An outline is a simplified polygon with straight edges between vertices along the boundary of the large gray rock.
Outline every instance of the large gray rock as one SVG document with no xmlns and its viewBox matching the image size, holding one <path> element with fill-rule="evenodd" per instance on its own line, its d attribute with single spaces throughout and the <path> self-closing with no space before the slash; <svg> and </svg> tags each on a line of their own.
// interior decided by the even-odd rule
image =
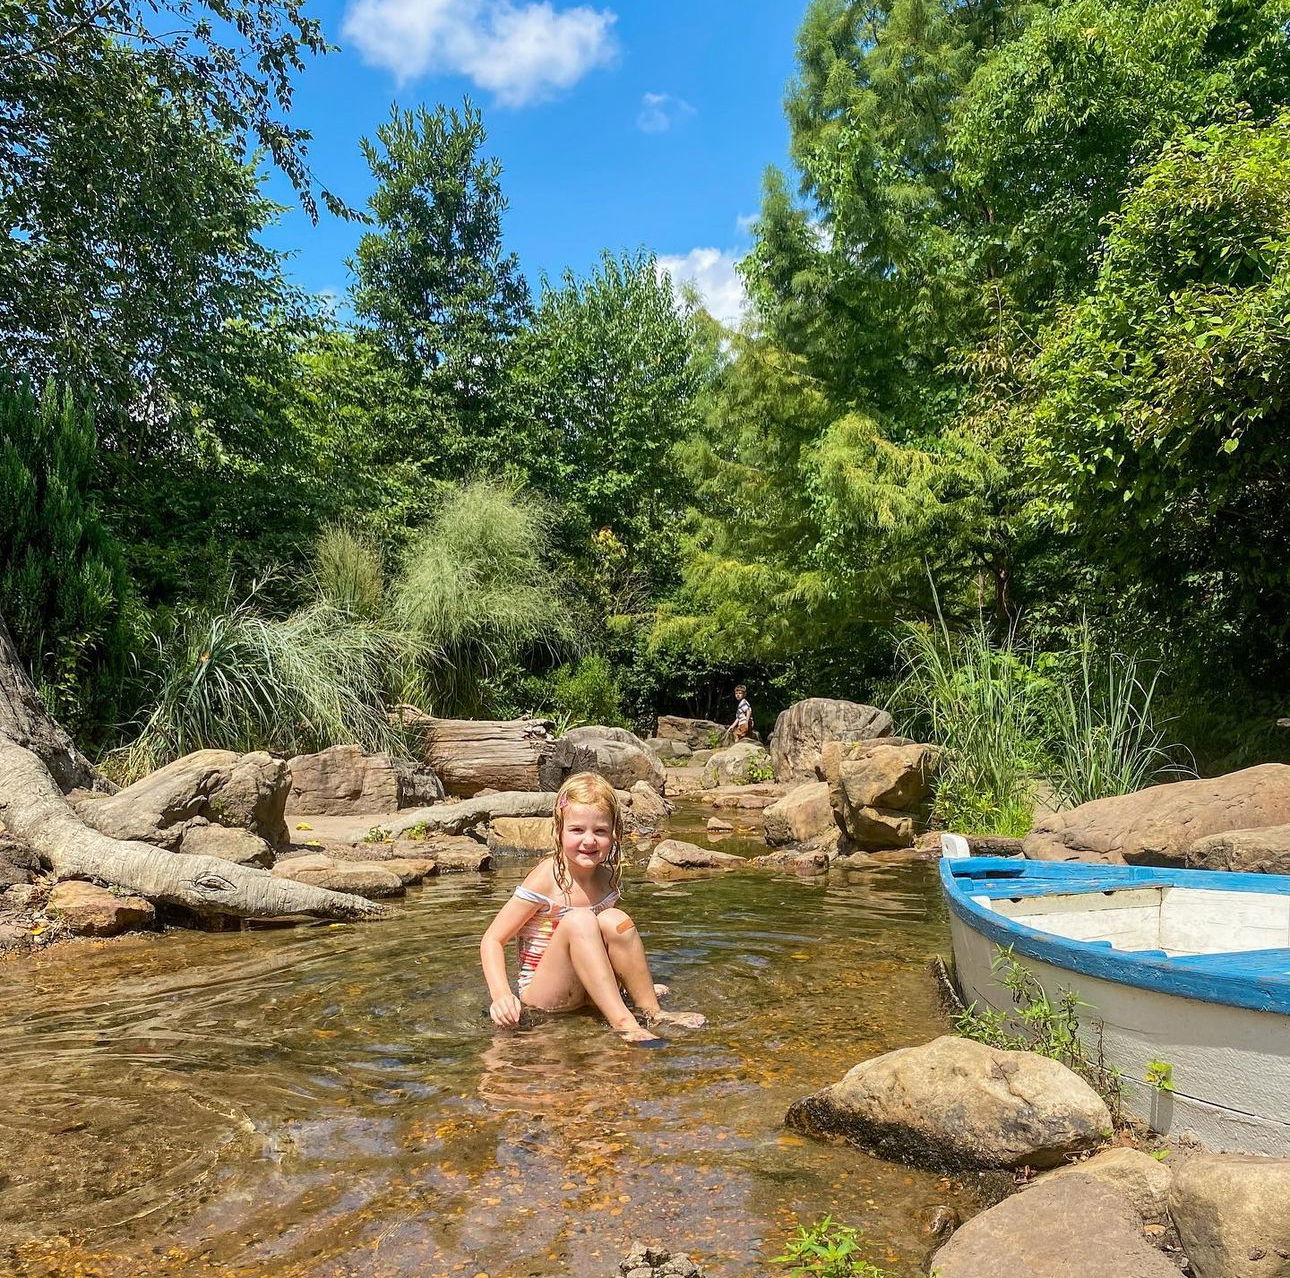
<svg viewBox="0 0 1290 1278">
<path fill-rule="evenodd" d="M 922 827 L 922 820 L 939 764 L 939 752 L 932 746 L 888 738 L 852 743 L 828 742 L 821 751 L 821 766 L 828 784 L 830 801 L 836 821 L 856 846 L 864 850 L 909 847 Z"/>
<path fill-rule="evenodd" d="M 805 842 L 817 838 L 836 827 L 828 783 L 820 781 L 807 783 L 797 787 L 777 800 L 764 810 L 765 839 L 772 846 Z"/>
<path fill-rule="evenodd" d="M 284 811 L 291 779 L 285 762 L 261 751 L 245 754 L 218 750 L 202 750 L 189 754 L 109 797 L 81 797 L 75 805 L 79 816 L 99 831 L 116 839 L 144 841 L 174 850 L 181 841 L 187 822 L 199 817 L 212 824 L 247 829 L 275 847 L 286 841 L 287 832 Z"/>
<path fill-rule="evenodd" d="M 1266 1159 L 1249 1156 L 1204 1154 L 1188 1157 L 1175 1169 L 1170 1194 L 1170 1211 L 1196 1278 L 1290 1278 L 1290 1159 Z"/>
<path fill-rule="evenodd" d="M 659 716 L 656 735 L 661 738 L 682 742 L 692 750 L 713 749 L 719 745 L 723 734 L 729 725 L 702 719 L 693 719 L 676 716 Z"/>
<path fill-rule="evenodd" d="M 1179 1278 L 1179 1269 L 1143 1237 L 1140 1218 L 1125 1198 L 1097 1179 L 1081 1172 L 1058 1179 L 1046 1178 L 967 1221 L 933 1257 L 929 1269 L 939 1278 L 999 1278 L 1004 1274 L 1020 1278 L 1085 1278 L 1094 1273 L 1100 1278 Z"/>
<path fill-rule="evenodd" d="M 769 754 L 763 746 L 751 740 L 743 740 L 712 754 L 704 766 L 703 778 L 706 786 L 741 785 L 768 779 L 773 773 Z"/>
<path fill-rule="evenodd" d="M 95 884 L 76 880 L 56 883 L 49 896 L 46 909 L 75 934 L 97 937 L 115 936 L 125 931 L 151 927 L 155 920 L 155 910 L 152 904 L 142 897 L 117 894 Z"/>
<path fill-rule="evenodd" d="M 195 818 L 184 827 L 181 840 L 175 850 L 181 855 L 205 855 L 243 865 L 271 868 L 275 859 L 274 849 L 262 838 L 248 830 L 209 823 L 201 818 Z"/>
<path fill-rule="evenodd" d="M 1169 1195 L 1173 1172 L 1165 1163 L 1138 1149 L 1121 1146 L 1098 1152 L 1089 1159 L 1052 1170 L 1043 1174 L 1037 1183 L 1047 1182 L 1073 1175 L 1089 1175 L 1127 1199 L 1144 1223 L 1167 1223 L 1169 1219 Z"/>
<path fill-rule="evenodd" d="M 704 848 L 681 840 L 669 839 L 656 844 L 646 869 L 647 877 L 659 881 L 703 877 L 712 874 L 748 868 L 748 862 L 745 858 Z"/>
<path fill-rule="evenodd" d="M 682 766 L 692 757 L 693 752 L 690 746 L 684 742 L 656 736 L 645 739 L 646 744 L 665 764 L 674 764 Z"/>
<path fill-rule="evenodd" d="M 891 716 L 883 709 L 846 700 L 824 698 L 809 698 L 792 705 L 778 716 L 771 739 L 771 754 L 776 776 L 780 781 L 804 781 L 821 779 L 820 754 L 823 746 L 829 741 L 856 741 L 889 736 L 894 728 Z"/>
<path fill-rule="evenodd" d="M 1189 868 L 1285 875 L 1290 875 L 1290 824 L 1257 829 L 1235 830 L 1198 839 L 1184 850 L 1184 863 Z"/>
<path fill-rule="evenodd" d="M 642 780 L 635 783 L 630 789 L 630 799 L 627 815 L 627 822 L 633 831 L 658 831 L 666 825 L 670 810 L 668 802 L 646 781 Z"/>
<path fill-rule="evenodd" d="M 441 800 L 444 796 L 443 787 L 432 773 L 416 769 L 409 763 L 384 753 L 367 754 L 356 744 L 334 746 L 313 754 L 297 756 L 289 760 L 291 784 L 287 806 L 292 815 L 342 815 L 352 813 L 382 814 L 395 812 L 404 807 Z"/>
<path fill-rule="evenodd" d="M 1097 800 L 1066 811 L 1051 814 L 1038 821 L 1023 843 L 1024 854 L 1031 859 L 1054 861 L 1090 861 L 1117 864 L 1184 865 L 1191 845 L 1206 837 L 1230 831 L 1248 831 L 1290 823 L 1290 764 L 1265 764 L 1221 776 L 1159 785 L 1127 795 Z"/>
<path fill-rule="evenodd" d="M 645 781 L 661 795 L 665 786 L 665 772 L 662 762 L 644 740 L 623 728 L 594 725 L 571 729 L 565 739 L 592 753 L 595 762 L 588 767 L 605 778 L 617 789 L 629 790 L 639 781 Z"/>
<path fill-rule="evenodd" d="M 1032 1053 L 1004 1051 L 954 1036 L 943 1036 L 924 1045 L 893 1051 L 855 1066 L 838 1082 L 792 1104 L 786 1117 L 788 1125 L 812 1135 L 840 1136 L 883 1157 L 937 1168 L 1014 1169 L 1022 1166 L 1049 1167 L 1074 1153 L 1093 1148 L 1110 1134 L 1113 1126 L 1106 1106 L 1089 1085 L 1060 1063 Z"/>
</svg>

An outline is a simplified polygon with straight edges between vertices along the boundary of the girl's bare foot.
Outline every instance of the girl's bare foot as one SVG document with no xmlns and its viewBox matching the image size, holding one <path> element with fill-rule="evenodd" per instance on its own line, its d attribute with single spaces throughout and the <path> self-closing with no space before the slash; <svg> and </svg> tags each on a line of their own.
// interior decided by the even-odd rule
<svg viewBox="0 0 1290 1278">
<path fill-rule="evenodd" d="M 646 1028 L 637 1025 L 633 1028 L 616 1031 L 624 1041 L 630 1044 L 645 1046 L 661 1046 L 665 1041 Z"/>
<path fill-rule="evenodd" d="M 660 1026 L 672 1026 L 688 1029 L 697 1029 L 706 1025 L 706 1017 L 702 1014 L 695 1012 L 673 1011 L 660 1010 L 660 1012 L 650 1018 L 649 1023 L 651 1027 Z"/>
</svg>

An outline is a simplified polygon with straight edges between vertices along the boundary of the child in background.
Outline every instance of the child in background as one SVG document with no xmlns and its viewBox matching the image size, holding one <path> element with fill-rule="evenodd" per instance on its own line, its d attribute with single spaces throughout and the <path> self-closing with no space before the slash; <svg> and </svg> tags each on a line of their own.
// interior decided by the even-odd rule
<svg viewBox="0 0 1290 1278">
<path fill-rule="evenodd" d="M 595 773 L 579 773 L 564 782 L 554 805 L 555 852 L 544 858 L 496 915 L 480 942 L 481 961 L 491 997 L 490 1016 L 499 1027 L 517 1026 L 524 1005 L 552 1012 L 572 1011 L 592 1002 L 627 1042 L 653 1043 L 658 1038 L 643 1026 L 624 1001 L 623 989 L 649 1025 L 674 1024 L 696 1029 L 706 1021 L 699 1013 L 664 1013 L 660 1007 L 642 941 L 631 918 L 620 908 L 622 818 L 614 788 Z M 518 993 L 510 989 L 504 947 L 516 937 L 519 941 Z"/>
</svg>

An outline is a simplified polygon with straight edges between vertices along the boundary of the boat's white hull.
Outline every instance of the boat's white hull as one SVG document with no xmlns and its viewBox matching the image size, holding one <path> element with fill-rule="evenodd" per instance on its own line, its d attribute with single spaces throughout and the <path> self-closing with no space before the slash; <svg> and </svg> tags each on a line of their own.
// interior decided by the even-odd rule
<svg viewBox="0 0 1290 1278">
<path fill-rule="evenodd" d="M 1162 1133 L 1176 1138 L 1188 1133 L 1213 1150 L 1290 1157 L 1290 1018 L 1280 1014 L 1188 998 L 1069 970 L 1015 951 L 1012 957 L 1030 971 L 1051 998 L 1071 988 L 1087 1006 L 1080 1011 L 1081 1031 L 1090 1050 L 1097 1050 L 1099 1037 L 1106 1064 L 1115 1066 L 1124 1077 L 1126 1109 Z M 952 911 L 950 920 L 957 977 L 964 1000 L 1007 1012 L 1014 1010 L 1010 994 L 992 973 L 991 964 L 998 951 L 997 944 Z M 1169 1064 L 1173 1091 L 1163 1091 L 1145 1081 L 1150 1061 Z"/>
</svg>

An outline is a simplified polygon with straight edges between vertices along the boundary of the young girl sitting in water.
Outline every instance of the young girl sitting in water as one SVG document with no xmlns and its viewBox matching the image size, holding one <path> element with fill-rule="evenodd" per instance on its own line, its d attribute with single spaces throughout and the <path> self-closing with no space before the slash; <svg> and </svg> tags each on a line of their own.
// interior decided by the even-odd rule
<svg viewBox="0 0 1290 1278">
<path fill-rule="evenodd" d="M 657 998 L 666 989 L 653 983 L 642 941 L 631 918 L 617 906 L 620 897 L 623 821 L 615 791 L 602 777 L 588 772 L 569 777 L 558 793 L 554 807 L 555 851 L 543 859 L 497 914 L 481 940 L 481 962 L 491 997 L 490 1016 L 499 1027 L 517 1026 L 524 1006 L 555 1012 L 572 1011 L 593 1002 L 614 1029 L 629 1042 L 652 1042 L 657 1037 L 642 1025 L 624 1001 L 623 989 L 650 1026 L 669 1023 L 694 1028 L 706 1020 L 698 1013 L 664 1013 Z M 519 937 L 518 995 L 511 990 L 506 969 L 505 944 Z"/>
</svg>

